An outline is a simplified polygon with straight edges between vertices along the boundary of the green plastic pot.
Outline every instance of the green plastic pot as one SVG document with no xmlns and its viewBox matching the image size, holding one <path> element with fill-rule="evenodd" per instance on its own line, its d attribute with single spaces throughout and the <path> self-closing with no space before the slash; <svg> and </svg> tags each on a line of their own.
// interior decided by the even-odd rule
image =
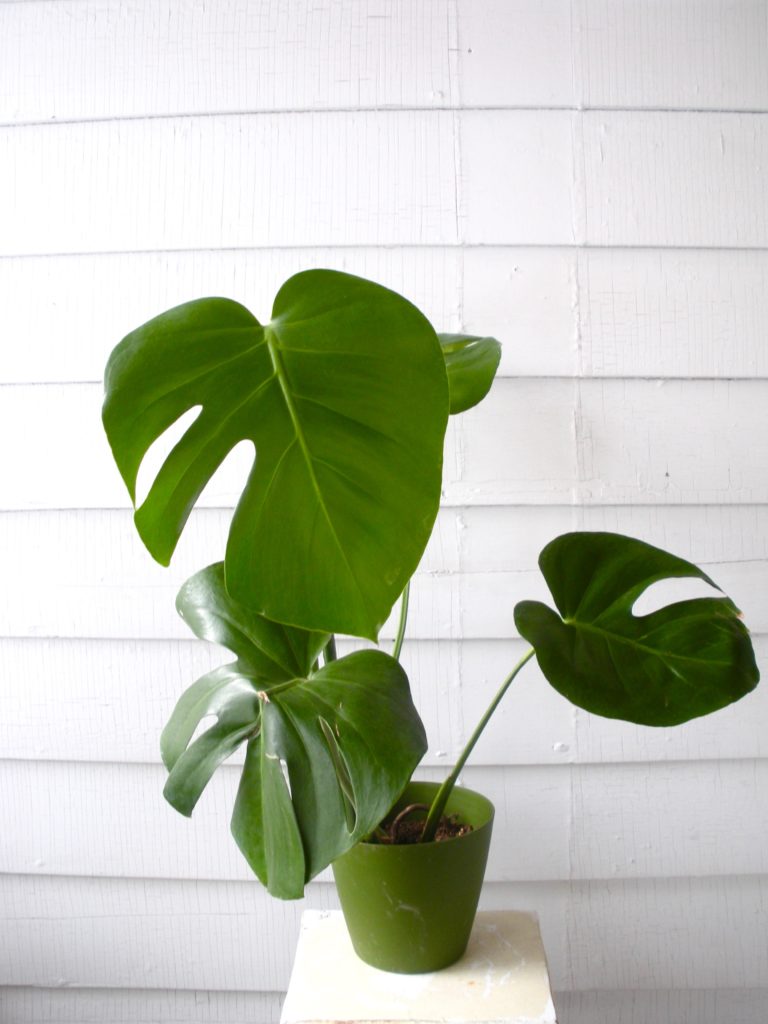
<svg viewBox="0 0 768 1024">
<path fill-rule="evenodd" d="M 493 805 L 487 798 L 471 790 L 455 788 L 447 805 L 446 814 L 457 814 L 460 820 L 473 826 L 471 833 L 453 839 L 423 844 L 393 845 L 362 842 L 333 863 L 333 870 L 340 900 L 354 949 L 363 961 L 382 970 L 408 974 L 430 972 L 449 966 L 462 956 L 468 943 L 480 896 L 490 843 L 494 813 Z M 392 813 L 414 803 L 430 804 L 439 786 L 433 783 L 410 782 Z"/>
</svg>

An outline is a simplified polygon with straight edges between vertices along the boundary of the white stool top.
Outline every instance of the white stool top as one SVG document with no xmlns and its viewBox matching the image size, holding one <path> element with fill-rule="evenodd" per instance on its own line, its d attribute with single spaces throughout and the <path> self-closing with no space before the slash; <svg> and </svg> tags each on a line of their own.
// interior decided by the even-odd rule
<svg viewBox="0 0 768 1024">
<path fill-rule="evenodd" d="M 305 1024 L 357 1022 L 431 1024 L 450 1022 L 482 1022 L 488 1024 L 556 1024 L 545 956 L 536 915 L 514 911 L 480 912 L 477 916 L 468 949 L 456 964 L 435 973 L 408 975 L 385 972 L 366 965 L 354 954 L 341 911 L 304 911 L 290 984 L 281 1017 L 281 1024 Z"/>
</svg>

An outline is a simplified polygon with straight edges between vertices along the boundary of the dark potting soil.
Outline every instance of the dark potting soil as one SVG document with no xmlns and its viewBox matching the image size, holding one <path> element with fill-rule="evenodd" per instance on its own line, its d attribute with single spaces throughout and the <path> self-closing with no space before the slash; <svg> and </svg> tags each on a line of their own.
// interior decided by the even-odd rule
<svg viewBox="0 0 768 1024">
<path fill-rule="evenodd" d="M 381 827 L 377 832 L 377 838 L 380 843 L 397 845 L 417 844 L 421 837 L 425 822 L 425 814 L 429 809 L 427 805 L 421 804 L 412 804 L 405 808 L 389 823 Z M 439 821 L 434 841 L 438 842 L 462 836 L 474 830 L 471 825 L 460 822 L 456 815 L 444 816 Z M 423 812 L 419 818 L 410 817 L 417 812 Z"/>
</svg>

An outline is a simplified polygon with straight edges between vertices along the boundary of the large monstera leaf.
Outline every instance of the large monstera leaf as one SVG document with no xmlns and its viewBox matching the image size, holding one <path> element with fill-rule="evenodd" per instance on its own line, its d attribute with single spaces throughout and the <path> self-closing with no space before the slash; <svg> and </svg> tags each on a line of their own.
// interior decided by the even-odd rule
<svg viewBox="0 0 768 1024">
<path fill-rule="evenodd" d="M 673 726 L 724 707 L 753 690 L 759 678 L 749 635 L 734 604 L 724 595 L 676 602 L 644 616 L 633 615 L 633 604 L 650 585 L 668 578 L 699 578 L 719 591 L 715 583 L 695 565 L 638 540 L 614 534 L 582 532 L 563 535 L 546 546 L 538 560 L 560 615 L 540 602 L 520 602 L 514 611 L 518 630 L 533 646 L 541 669 L 554 688 L 579 707 L 604 716 L 652 726 Z"/>
<path fill-rule="evenodd" d="M 138 469 L 150 446 L 182 415 L 199 407 L 199 414 L 165 460 L 135 516 L 136 527 L 151 554 L 164 565 L 169 562 L 192 507 L 217 467 L 238 442 L 252 441 L 257 455 L 232 521 L 225 557 L 227 588 L 234 597 L 271 619 L 306 629 L 348 633 L 373 639 L 419 562 L 436 516 L 440 497 L 443 443 L 449 404 L 446 366 L 437 336 L 423 315 L 401 296 L 369 281 L 334 271 L 318 270 L 297 274 L 279 289 L 270 323 L 263 327 L 247 309 L 232 300 L 213 298 L 187 303 L 160 315 L 126 337 L 113 352 L 106 369 L 103 420 L 113 454 L 134 502 Z"/>
<path fill-rule="evenodd" d="M 271 622 L 232 600 L 225 589 L 223 565 L 219 563 L 200 572 L 183 586 L 177 602 L 180 613 L 198 636 L 225 646 L 237 654 L 237 661 L 206 674 L 184 693 L 165 728 L 160 746 L 169 773 L 164 793 L 178 811 L 189 816 L 217 766 L 246 741 L 246 760 L 232 820 L 233 835 L 250 865 L 271 894 L 284 898 L 300 898 L 306 882 L 372 830 L 395 802 L 427 748 L 424 730 L 411 699 L 408 679 L 396 660 L 377 650 L 360 651 L 316 669 L 316 659 L 328 640 L 327 634 L 305 632 Z M 203 718 L 214 715 L 217 721 L 198 737 L 192 739 Z"/>
</svg>

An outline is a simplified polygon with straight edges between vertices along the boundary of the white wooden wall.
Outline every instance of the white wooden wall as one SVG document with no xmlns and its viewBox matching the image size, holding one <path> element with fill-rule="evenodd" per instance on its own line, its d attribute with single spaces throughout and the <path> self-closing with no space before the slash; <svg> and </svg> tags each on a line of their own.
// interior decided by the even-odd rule
<svg viewBox="0 0 768 1024">
<path fill-rule="evenodd" d="M 298 269 L 326 265 L 373 277 L 413 297 L 441 329 L 495 332 L 504 343 L 502 374 L 486 404 L 454 425 L 447 457 L 446 504 L 416 589 L 407 659 L 432 740 L 426 774 L 435 776 L 455 754 L 491 692 L 522 650 L 511 615 L 517 599 L 544 594 L 534 566 L 539 548 L 558 532 L 579 526 L 627 531 L 703 563 L 743 607 L 764 666 L 768 649 L 768 4 L 763 0 L 34 0 L 0 3 L 0 566 L 0 916 L 0 1020 L 15 1022 L 271 1022 L 278 1016 L 302 905 L 267 900 L 227 837 L 236 767 L 225 768 L 189 823 L 164 805 L 157 737 L 178 693 L 217 658 L 185 633 L 173 612 L 172 596 L 185 575 L 219 555 L 238 466 L 230 465 L 210 488 L 170 571 L 153 564 L 132 532 L 130 512 L 99 427 L 100 376 L 109 350 L 129 328 L 178 301 L 206 294 L 229 294 L 266 319 L 278 283 Z M 715 717 L 667 733 L 607 722 L 571 709 L 530 668 L 477 753 L 465 781 L 488 790 L 500 811 L 484 905 L 534 908 L 540 913 L 563 1024 L 765 1024 L 768 1008 L 768 686 Z M 305 906 L 336 905 L 326 877 L 312 885 Z"/>
</svg>

